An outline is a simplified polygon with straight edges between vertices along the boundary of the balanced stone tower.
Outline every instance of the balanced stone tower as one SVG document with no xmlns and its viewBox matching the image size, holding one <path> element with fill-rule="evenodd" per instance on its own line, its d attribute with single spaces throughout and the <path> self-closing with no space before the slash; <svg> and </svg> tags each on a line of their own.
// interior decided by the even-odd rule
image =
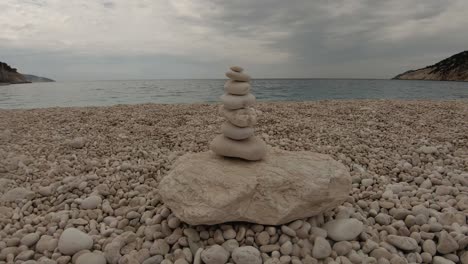
<svg viewBox="0 0 468 264">
<path fill-rule="evenodd" d="M 352 187 L 349 171 L 345 166 L 328 155 L 306 151 L 288 151 L 273 147 L 267 147 L 264 141 L 254 135 L 254 126 L 257 121 L 257 112 L 253 107 L 256 98 L 250 93 L 250 76 L 240 67 L 234 66 L 226 75 L 229 79 L 224 86 L 225 94 L 221 96 L 222 105 L 219 112 L 227 120 L 222 126 L 222 134 L 216 136 L 210 145 L 211 151 L 184 154 L 175 162 L 172 169 L 160 182 L 158 188 L 163 202 L 179 219 L 191 225 L 207 225 L 241 221 L 267 225 L 278 225 L 313 216 L 336 207 L 346 200 Z"/>
<path fill-rule="evenodd" d="M 217 154 L 222 156 L 240 158 L 246 160 L 255 161 L 263 159 L 267 152 L 267 147 L 264 141 L 254 135 L 254 126 L 257 122 L 257 111 L 252 106 L 256 103 L 256 98 L 250 93 L 251 87 L 249 82 L 251 77 L 242 70 L 244 69 L 238 66 L 233 66 L 225 75 L 230 79 L 224 84 L 225 94 L 220 97 L 223 104 L 220 108 L 221 115 L 226 118 L 226 122 L 222 126 L 222 135 L 218 135 L 210 144 L 210 149 Z"/>
</svg>

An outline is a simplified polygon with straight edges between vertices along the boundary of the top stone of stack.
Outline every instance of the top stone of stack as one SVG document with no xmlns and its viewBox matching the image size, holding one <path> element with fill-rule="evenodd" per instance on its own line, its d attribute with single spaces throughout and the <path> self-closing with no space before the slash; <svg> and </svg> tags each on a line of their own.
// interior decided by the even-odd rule
<svg viewBox="0 0 468 264">
<path fill-rule="evenodd" d="M 251 78 L 248 74 L 243 73 L 243 68 L 238 66 L 233 66 L 229 68 L 232 70 L 228 72 L 227 71 L 226 76 L 230 79 L 235 81 L 244 82 L 248 82 L 252 79 Z"/>
<path fill-rule="evenodd" d="M 254 136 L 254 126 L 257 121 L 257 112 L 251 107 L 256 103 L 256 98 L 250 92 L 251 87 L 249 83 L 251 77 L 245 73 L 242 67 L 236 66 L 232 66 L 226 75 L 229 79 L 224 86 L 225 94 L 220 97 L 223 105 L 220 109 L 221 115 L 226 118 L 226 122 L 222 126 L 222 135 L 218 135 L 210 144 L 210 149 L 217 154 L 222 156 L 239 158 L 254 161 L 263 159 L 266 154 L 266 145 L 261 139 Z"/>
</svg>

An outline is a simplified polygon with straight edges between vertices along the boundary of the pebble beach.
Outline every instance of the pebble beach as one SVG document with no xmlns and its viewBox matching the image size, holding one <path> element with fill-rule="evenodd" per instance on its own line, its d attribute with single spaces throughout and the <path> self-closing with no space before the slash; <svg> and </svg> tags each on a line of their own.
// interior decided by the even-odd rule
<svg viewBox="0 0 468 264">
<path fill-rule="evenodd" d="M 158 190 L 158 184 L 179 157 L 186 153 L 208 151 L 209 142 L 218 134 L 224 119 L 218 113 L 219 104 L 150 104 L 114 106 L 0 110 L 0 263 L 89 264 L 121 263 L 168 264 L 204 263 L 209 264 L 233 263 L 238 264 L 280 263 L 305 264 L 360 263 L 397 264 L 402 263 L 468 264 L 468 101 L 331 100 L 308 102 L 272 102 L 255 104 L 261 115 L 254 133 L 269 146 L 291 151 L 304 150 L 328 154 L 349 168 L 352 179 L 352 190 L 347 200 L 335 209 L 313 217 L 278 226 L 268 226 L 245 223 L 229 223 L 207 226 L 190 226 L 179 220 L 162 202 Z"/>
</svg>

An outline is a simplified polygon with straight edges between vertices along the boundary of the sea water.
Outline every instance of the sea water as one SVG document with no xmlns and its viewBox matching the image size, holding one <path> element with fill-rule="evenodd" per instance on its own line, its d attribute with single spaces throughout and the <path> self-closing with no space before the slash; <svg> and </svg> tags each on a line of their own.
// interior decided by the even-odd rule
<svg viewBox="0 0 468 264">
<path fill-rule="evenodd" d="M 32 108 L 82 106 L 102 106 L 120 104 L 158 103 L 198 103 L 217 102 L 223 93 L 223 85 L 226 80 L 216 79 L 212 80 L 204 79 L 189 79 L 185 80 L 131 80 L 109 81 L 62 82 L 22 84 L 0 86 L 0 108 L 8 109 L 13 108 Z M 417 81 L 395 80 L 334 79 L 257 79 L 252 81 L 252 93 L 256 96 L 258 101 L 300 101 L 342 99 L 412 99 L 435 100 L 468 99 L 468 82 Z"/>
</svg>

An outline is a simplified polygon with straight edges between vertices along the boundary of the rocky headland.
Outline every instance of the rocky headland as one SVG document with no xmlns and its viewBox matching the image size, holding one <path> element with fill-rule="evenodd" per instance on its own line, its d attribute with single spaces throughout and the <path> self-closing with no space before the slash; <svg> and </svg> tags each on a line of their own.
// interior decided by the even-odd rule
<svg viewBox="0 0 468 264">
<path fill-rule="evenodd" d="M 43 77 L 42 77 L 34 75 L 28 74 L 23 74 L 23 75 L 26 79 L 28 81 L 32 83 L 39 82 L 54 82 L 56 81 L 49 78 Z"/>
<path fill-rule="evenodd" d="M 415 70 L 411 70 L 398 75 L 392 79 L 407 80 L 426 80 L 449 81 L 468 81 L 468 51 L 464 51 L 441 61 L 433 65 L 425 67 L 421 69 Z"/>
<path fill-rule="evenodd" d="M 1 62 L 0 63 L 0 83 L 8 84 L 29 83 L 29 81 L 22 74 L 18 72 L 16 68 L 13 68 L 9 65 L 5 63 Z"/>
<path fill-rule="evenodd" d="M 217 112 L 219 106 L 214 104 L 144 105 L 74 108 L 57 108 L 26 110 L 0 110 L 0 263 L 80 263 L 144 263 L 180 264 L 193 263 L 290 263 L 294 264 L 337 263 L 457 263 L 468 264 L 468 226 L 468 140 L 467 127 L 468 103 L 464 101 L 416 101 L 359 100 L 355 101 L 325 101 L 294 103 L 257 103 L 255 108 L 263 113 L 255 126 L 255 134 L 271 147 L 286 151 L 300 152 L 316 152 L 331 156 L 350 171 L 352 188 L 344 203 L 330 211 L 279 225 L 268 225 L 234 222 L 215 225 L 190 225 L 180 220 L 161 200 L 159 183 L 174 168 L 176 159 L 188 152 L 196 153 L 207 152 L 209 143 L 225 121 Z"/>
<path fill-rule="evenodd" d="M 48 78 L 36 76 L 35 75 L 25 74 L 19 73 L 17 69 L 12 67 L 6 63 L 2 62 L 0 62 L 0 84 L 18 84 L 23 83 L 44 82 L 54 82 L 54 80 Z"/>
</svg>

